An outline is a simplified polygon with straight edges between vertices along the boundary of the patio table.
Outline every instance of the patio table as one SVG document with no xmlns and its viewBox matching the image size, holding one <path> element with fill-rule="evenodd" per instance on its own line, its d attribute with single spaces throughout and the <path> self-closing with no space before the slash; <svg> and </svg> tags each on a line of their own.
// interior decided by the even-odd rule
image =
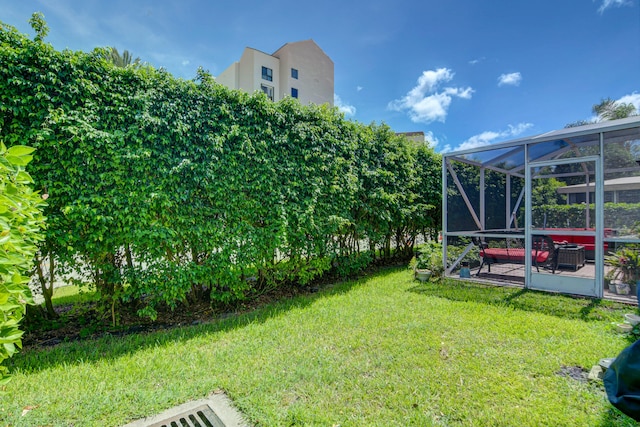
<svg viewBox="0 0 640 427">
<path fill-rule="evenodd" d="M 582 245 L 561 245 L 558 247 L 557 258 L 557 267 L 568 267 L 573 268 L 575 272 L 580 268 L 585 265 L 585 247 Z"/>
</svg>

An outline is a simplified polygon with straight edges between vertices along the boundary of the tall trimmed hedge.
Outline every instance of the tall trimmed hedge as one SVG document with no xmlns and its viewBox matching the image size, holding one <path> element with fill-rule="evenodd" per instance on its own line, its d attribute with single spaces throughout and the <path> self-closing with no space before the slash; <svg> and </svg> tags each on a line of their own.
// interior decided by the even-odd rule
<svg viewBox="0 0 640 427">
<path fill-rule="evenodd" d="M 546 214 L 546 225 L 550 228 L 574 227 L 584 224 L 585 218 L 585 204 L 571 204 L 569 205 L 547 205 L 537 206 L 533 208 L 533 220 L 535 224 L 544 224 Z M 640 218 L 640 203 L 604 203 L 604 210 L 605 226 L 619 230 L 637 228 L 636 224 L 637 218 Z M 595 204 L 589 204 L 590 219 L 595 220 Z"/>
<path fill-rule="evenodd" d="M 42 41 L 46 26 L 38 19 L 34 41 L 1 23 L 0 32 L 0 136 L 10 144 L 25 141 L 37 148 L 32 172 L 37 188 L 49 194 L 47 238 L 40 247 L 40 260 L 51 263 L 40 281 L 47 296 L 54 276 L 73 270 L 97 287 L 106 302 L 128 301 L 138 304 L 141 314 L 153 316 L 158 303 L 174 305 L 192 298 L 206 297 L 227 303 L 287 283 L 304 284 L 329 271 L 346 273 L 377 258 L 410 249 L 415 237 L 439 224 L 440 160 L 431 148 L 395 135 L 387 125 L 365 125 L 346 120 L 337 109 L 324 106 L 302 106 L 293 98 L 274 103 L 261 94 L 252 95 L 224 88 L 201 69 L 193 81 L 178 79 L 166 72 L 148 66 L 119 68 L 108 62 L 108 50 L 97 49 L 89 53 L 56 50 Z"/>
</svg>

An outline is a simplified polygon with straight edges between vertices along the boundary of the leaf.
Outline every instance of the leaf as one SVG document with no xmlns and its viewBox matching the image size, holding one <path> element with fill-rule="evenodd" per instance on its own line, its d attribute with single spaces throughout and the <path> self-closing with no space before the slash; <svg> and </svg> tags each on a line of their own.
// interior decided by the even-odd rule
<svg viewBox="0 0 640 427">
<path fill-rule="evenodd" d="M 5 350 L 7 355 L 10 357 L 14 355 L 16 351 L 16 347 L 14 343 L 15 342 L 7 342 L 9 343 L 4 343 L 3 346 Z"/>
<path fill-rule="evenodd" d="M 20 157 L 27 156 L 34 152 L 35 148 L 27 146 L 21 145 L 14 145 L 7 150 L 7 156 L 11 156 Z"/>
<path fill-rule="evenodd" d="M 31 161 L 33 157 L 31 156 L 18 156 L 6 155 L 6 160 L 10 163 L 17 166 L 25 166 Z"/>
<path fill-rule="evenodd" d="M 10 183 L 8 183 L 5 188 L 5 191 L 7 195 L 15 195 L 18 193 L 18 189 L 17 188 L 14 184 Z"/>
<path fill-rule="evenodd" d="M 15 182 L 21 184 L 33 184 L 33 180 L 29 173 L 20 170 L 15 178 Z"/>
<path fill-rule="evenodd" d="M 19 340 L 23 336 L 23 332 L 16 329 L 11 331 L 4 330 L 0 335 L 0 341 L 6 348 L 8 347 L 15 351 L 15 342 Z"/>
</svg>

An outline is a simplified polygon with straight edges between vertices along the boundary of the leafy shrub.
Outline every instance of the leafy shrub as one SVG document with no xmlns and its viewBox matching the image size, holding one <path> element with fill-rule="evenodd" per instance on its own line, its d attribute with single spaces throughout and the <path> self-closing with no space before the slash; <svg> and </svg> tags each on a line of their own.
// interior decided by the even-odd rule
<svg viewBox="0 0 640 427">
<path fill-rule="evenodd" d="M 44 289 L 64 268 L 80 275 L 77 280 L 93 284 L 115 322 L 117 307 L 123 300 L 153 318 L 157 306 L 173 307 L 197 294 L 225 304 L 283 284 L 304 285 L 333 266 L 333 273 L 350 276 L 368 266 L 377 252 L 385 258 L 407 250 L 416 235 L 440 222 L 440 159 L 429 145 L 400 138 L 386 125 L 365 125 L 347 121 L 339 110 L 325 105 L 303 106 L 291 97 L 274 104 L 262 94 L 252 95 L 223 87 L 201 69 L 194 80 L 176 79 L 165 71 L 148 66 L 120 68 L 108 62 L 109 50 L 97 49 L 89 53 L 56 50 L 44 41 L 48 29 L 40 15 L 32 20 L 36 36 L 33 41 L 8 25 L 0 24 L 0 93 L 2 97 L 0 135 L 10 146 L 25 141 L 37 148 L 31 171 L 36 187 L 51 194 L 45 212 L 48 224 L 45 241 L 40 244 L 40 260 L 50 260 L 49 280 L 40 280 L 46 300 L 53 293 Z"/>
<path fill-rule="evenodd" d="M 576 224 L 584 224 L 585 205 L 581 204 L 571 204 L 569 205 L 546 205 L 534 206 L 532 212 L 534 223 L 543 224 L 546 214 L 546 227 L 551 228 L 573 226 Z M 614 203 L 608 202 L 604 204 L 604 213 L 605 221 L 607 226 L 625 232 L 634 232 L 635 220 L 640 216 L 640 203 Z M 591 218 L 595 218 L 595 204 L 589 204 Z"/>
<path fill-rule="evenodd" d="M 334 274 L 340 277 L 350 277 L 362 272 L 369 266 L 370 266 L 373 260 L 372 254 L 369 252 L 362 252 L 358 253 L 354 253 L 346 255 L 336 256 L 332 263 Z"/>
<path fill-rule="evenodd" d="M 16 145 L 8 149 L 0 141 L 0 363 L 12 356 L 21 345 L 22 331 L 18 328 L 26 310 L 26 304 L 33 304 L 31 292 L 28 286 L 29 279 L 27 275 L 32 266 L 37 244 L 41 237 L 40 232 L 44 219 L 39 207 L 43 205 L 43 199 L 29 187 L 33 181 L 24 168 L 31 161 L 33 149 L 29 147 Z M 0 386 L 9 380 L 8 369 L 4 366 L 0 366 Z"/>
</svg>

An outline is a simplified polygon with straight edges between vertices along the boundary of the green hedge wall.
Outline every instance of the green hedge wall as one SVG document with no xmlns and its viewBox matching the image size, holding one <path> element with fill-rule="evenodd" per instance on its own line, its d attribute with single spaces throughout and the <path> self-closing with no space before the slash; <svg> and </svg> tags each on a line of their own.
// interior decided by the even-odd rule
<svg viewBox="0 0 640 427">
<path fill-rule="evenodd" d="M 533 220 L 535 224 L 543 224 L 544 220 L 544 216 L 546 213 L 546 224 L 548 228 L 577 227 L 585 223 L 585 205 L 579 204 L 574 204 L 570 205 L 553 205 L 537 206 L 532 209 Z M 604 203 L 604 217 L 605 227 L 609 227 L 618 230 L 630 230 L 636 226 L 636 222 L 640 221 L 640 203 Z M 589 204 L 590 218 L 595 219 L 595 205 Z"/>
<path fill-rule="evenodd" d="M 53 278 L 75 270 L 83 281 L 93 283 L 113 310 L 120 301 L 135 303 L 145 315 L 153 316 L 158 303 L 172 306 L 190 298 L 208 297 L 226 303 L 288 283 L 304 284 L 328 271 L 346 272 L 382 256 L 409 251 L 416 235 L 437 227 L 440 220 L 440 158 L 430 147 L 398 137 L 387 125 L 366 125 L 346 120 L 337 109 L 324 106 L 302 106 L 292 98 L 274 104 L 261 94 L 248 94 L 224 88 L 202 69 L 190 82 L 149 66 L 119 68 L 108 62 L 108 49 L 97 49 L 89 53 L 56 50 L 42 40 L 48 31 L 40 15 L 31 19 L 37 35 L 33 40 L 0 23 L 0 136 L 10 145 L 26 142 L 37 148 L 32 173 L 37 188 L 48 195 L 46 240 L 40 245 L 39 259 L 56 261 L 40 280 L 46 294 Z"/>
</svg>

